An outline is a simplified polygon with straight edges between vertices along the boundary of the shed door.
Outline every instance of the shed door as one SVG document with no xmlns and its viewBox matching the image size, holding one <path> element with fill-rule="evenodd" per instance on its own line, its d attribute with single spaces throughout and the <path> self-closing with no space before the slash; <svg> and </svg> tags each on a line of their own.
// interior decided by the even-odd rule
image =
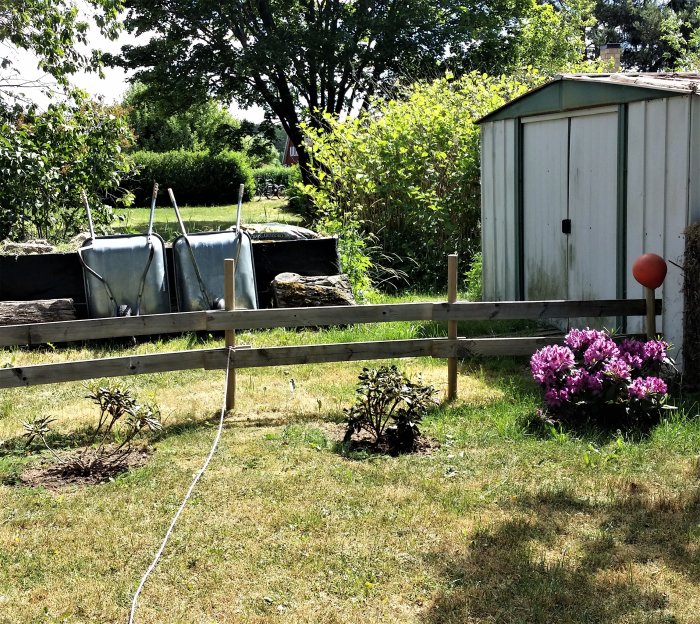
<svg viewBox="0 0 700 624">
<path fill-rule="evenodd" d="M 568 237 L 568 298 L 573 299 L 615 299 L 617 292 L 617 183 L 618 143 L 617 112 L 571 118 L 569 154 L 569 217 L 571 221 L 571 233 Z"/>
<path fill-rule="evenodd" d="M 567 215 L 568 159 L 568 141 L 569 119 L 563 118 L 524 124 L 523 130 L 523 188 L 524 262 L 525 294 L 527 300 L 541 300 L 566 298 L 568 278 L 567 273 L 567 238 L 561 234 L 561 221 Z"/>
<path fill-rule="evenodd" d="M 617 235 L 617 112 L 606 112 L 566 117 L 537 119 L 523 124 L 523 202 L 525 295 L 528 300 L 549 299 L 604 299 L 616 297 Z M 562 232 L 564 219 L 570 220 L 571 234 Z M 615 322 L 611 319 L 604 319 L 606 326 Z"/>
</svg>

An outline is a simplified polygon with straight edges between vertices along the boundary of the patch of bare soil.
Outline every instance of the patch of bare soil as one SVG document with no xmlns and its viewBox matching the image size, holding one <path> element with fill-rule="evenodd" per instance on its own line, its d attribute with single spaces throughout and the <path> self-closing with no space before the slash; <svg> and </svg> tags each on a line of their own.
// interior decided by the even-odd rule
<svg viewBox="0 0 700 624">
<path fill-rule="evenodd" d="M 363 452 L 375 454 L 396 455 L 409 453 L 418 454 L 430 454 L 440 448 L 440 443 L 436 440 L 421 434 L 415 441 L 412 449 L 405 449 L 397 450 L 396 446 L 390 443 L 385 439 L 381 439 L 377 442 L 374 441 L 372 436 L 364 430 L 354 434 L 349 442 L 344 442 L 344 438 L 347 426 L 340 423 L 324 423 L 323 429 L 327 431 L 330 437 L 345 447 L 346 452 Z"/>
<path fill-rule="evenodd" d="M 147 447 L 134 447 L 126 454 L 117 458 L 108 458 L 97 461 L 87 469 L 75 463 L 70 463 L 70 457 L 66 463 L 61 463 L 47 460 L 38 466 L 27 469 L 20 477 L 17 484 L 32 487 L 40 486 L 53 491 L 59 491 L 68 487 L 94 485 L 111 481 L 118 475 L 127 471 L 144 465 L 153 451 Z M 85 452 L 82 450 L 77 450 L 76 454 Z"/>
</svg>

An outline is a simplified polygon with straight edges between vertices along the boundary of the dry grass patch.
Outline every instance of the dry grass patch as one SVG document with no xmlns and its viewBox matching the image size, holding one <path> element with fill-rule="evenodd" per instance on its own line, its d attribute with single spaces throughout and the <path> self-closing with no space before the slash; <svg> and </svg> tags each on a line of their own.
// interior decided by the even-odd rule
<svg viewBox="0 0 700 624">
<path fill-rule="evenodd" d="M 459 403 L 436 410 L 425 422 L 424 432 L 440 440 L 441 448 L 430 455 L 381 456 L 346 453 L 340 448 L 342 408 L 351 405 L 361 362 L 238 371 L 238 410 L 227 422 L 220 447 L 142 595 L 137 618 L 138 623 L 285 622 L 528 623 L 691 623 L 700 621 L 700 505 L 697 457 L 700 453 L 700 425 L 692 412 L 682 412 L 643 435 L 602 432 L 542 431 L 529 422 L 539 397 L 523 373 L 523 362 L 482 362 L 462 368 Z M 25 454 L 18 442 L 23 421 L 47 410 L 57 415 L 60 431 L 66 436 L 86 430 L 96 418 L 81 383 L 0 392 L 0 524 L 0 622 L 125 622 L 132 594 L 214 436 L 223 383 L 222 372 L 188 371 L 130 378 L 137 394 L 158 401 L 165 426 L 148 463 L 105 484 L 56 492 L 10 485 L 11 477 L 41 458 L 35 453 Z M 397 362 L 403 370 L 439 387 L 445 377 L 445 363 L 425 359 Z M 16 362 L 89 357 L 93 352 L 120 354 L 119 346 L 51 352 L 16 352 Z M 324 339 L 317 333 L 253 334 L 245 339 L 257 344 Z M 183 338 L 137 349 L 175 350 L 195 343 Z"/>
</svg>

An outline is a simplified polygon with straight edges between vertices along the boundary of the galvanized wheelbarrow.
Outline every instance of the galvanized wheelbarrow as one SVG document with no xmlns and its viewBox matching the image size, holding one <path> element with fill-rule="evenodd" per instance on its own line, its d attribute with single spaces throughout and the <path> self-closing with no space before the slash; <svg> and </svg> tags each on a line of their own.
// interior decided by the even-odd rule
<svg viewBox="0 0 700 624">
<path fill-rule="evenodd" d="M 239 188 L 238 207 L 235 229 L 222 231 L 188 234 L 183 221 L 172 188 L 168 191 L 182 234 L 176 238 L 173 244 L 173 258 L 176 296 L 179 311 L 194 311 L 218 309 L 224 309 L 224 260 L 231 258 L 235 260 L 235 309 L 257 309 L 258 304 L 251 237 L 241 230 L 241 209 L 244 187 L 241 183 Z"/>
<path fill-rule="evenodd" d="M 146 235 L 131 235 L 95 236 L 91 211 L 84 193 L 83 197 L 87 211 L 90 237 L 77 252 L 82 265 L 89 315 L 94 318 L 166 313 L 170 312 L 170 298 L 168 287 L 164 239 L 152 231 L 158 186 L 154 184 L 148 229 Z"/>
</svg>

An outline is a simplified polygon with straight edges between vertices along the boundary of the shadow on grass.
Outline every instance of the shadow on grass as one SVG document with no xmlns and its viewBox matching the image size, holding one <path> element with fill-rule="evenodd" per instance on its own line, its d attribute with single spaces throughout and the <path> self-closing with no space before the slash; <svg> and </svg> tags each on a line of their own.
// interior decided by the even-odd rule
<svg viewBox="0 0 700 624">
<path fill-rule="evenodd" d="M 449 584 L 450 588 L 439 593 L 421 619 L 427 624 L 445 624 L 470 622 L 591 624 L 623 621 L 669 623 L 678 621 L 671 610 L 684 605 L 672 604 L 668 595 L 656 587 L 654 580 L 641 578 L 633 566 L 650 563 L 668 567 L 690 584 L 700 582 L 700 558 L 695 547 L 700 519 L 700 494 L 670 498 L 650 495 L 643 486 L 632 483 L 609 504 L 592 503 L 563 491 L 519 498 L 512 503 L 505 520 L 473 532 L 465 548 L 427 553 L 427 560 Z M 585 515 L 597 528 L 584 534 L 577 533 Z M 569 556 L 572 541 L 579 556 Z"/>
</svg>

